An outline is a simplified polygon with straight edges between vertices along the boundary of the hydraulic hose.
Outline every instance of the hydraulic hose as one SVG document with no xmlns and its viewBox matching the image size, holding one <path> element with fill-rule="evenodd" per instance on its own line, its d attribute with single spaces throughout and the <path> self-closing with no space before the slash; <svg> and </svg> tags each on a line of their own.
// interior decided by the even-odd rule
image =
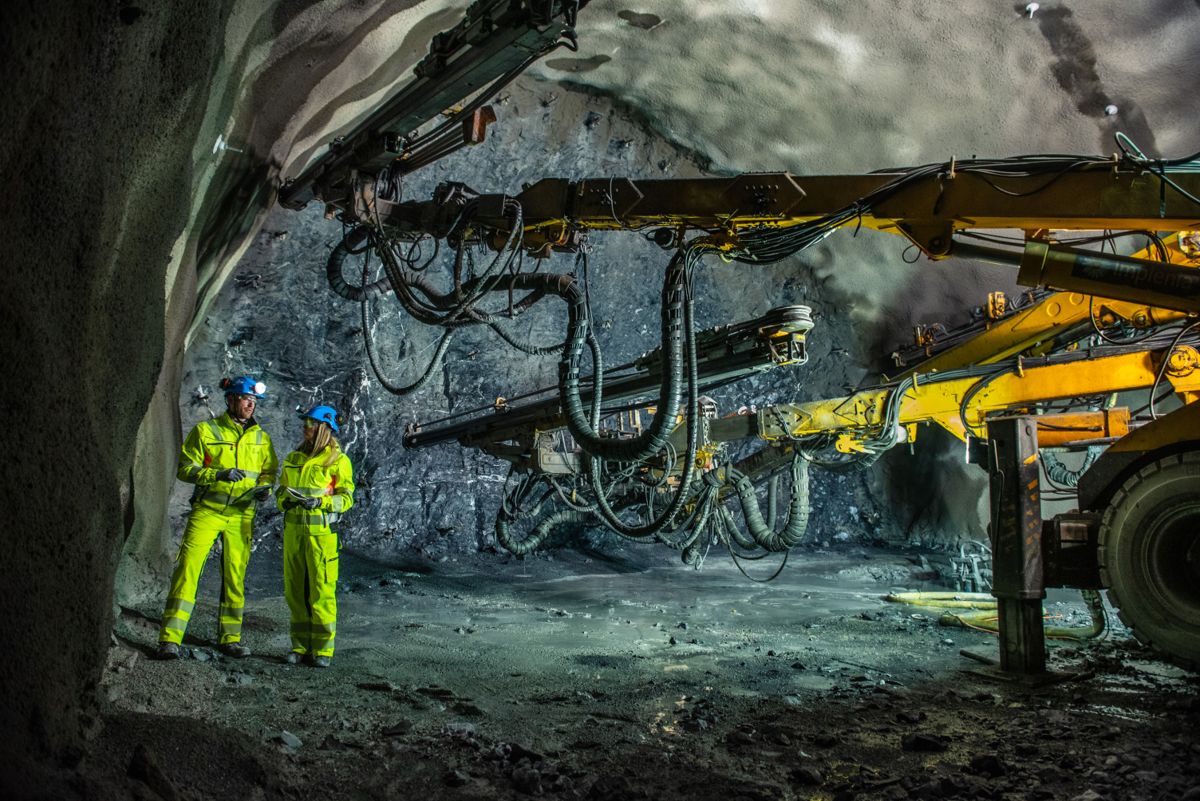
<svg viewBox="0 0 1200 801">
<path fill-rule="evenodd" d="M 426 277 L 414 271 L 404 270 L 384 256 L 380 248 L 387 246 L 375 240 L 368 226 L 359 226 L 346 235 L 331 253 L 327 263 L 327 280 L 331 290 L 336 294 L 352 302 L 359 302 L 394 291 L 406 312 L 422 323 L 433 325 L 442 324 L 443 320 L 434 313 L 434 309 L 450 309 L 454 302 L 449 296 L 438 292 Z M 359 248 L 367 237 L 380 256 L 385 268 L 385 277 L 370 283 L 365 282 L 356 286 L 346 283 L 343 273 L 343 266 L 347 257 L 362 252 Z M 411 289 L 417 289 L 427 296 L 430 306 L 423 306 L 412 294 Z"/>
<path fill-rule="evenodd" d="M 457 274 L 455 288 L 445 293 L 438 290 L 423 272 L 401 267 L 386 238 L 372 233 L 372 242 L 384 265 L 387 280 L 407 313 L 422 323 L 449 327 L 489 323 L 492 316 L 473 307 L 485 295 L 498 289 L 511 290 L 511 282 L 502 287 L 497 285 L 505 278 L 503 273 L 496 275 L 503 250 L 482 275 L 464 283 L 459 283 Z M 512 305 L 514 315 L 519 314 L 539 300 L 544 293 L 535 291 Z M 425 299 L 416 297 L 414 290 L 421 293 Z M 506 248 L 515 240 L 511 235 Z"/>
<path fill-rule="evenodd" d="M 798 453 L 793 456 L 792 469 L 792 488 L 787 521 L 781 530 L 775 531 L 764 519 L 753 484 L 746 475 L 735 469 L 730 469 L 729 478 L 733 483 L 738 496 L 747 528 L 756 545 L 768 551 L 786 551 L 800 542 L 806 533 L 810 513 L 809 496 L 809 462 Z"/>
<path fill-rule="evenodd" d="M 642 461 L 661 450 L 671 432 L 682 392 L 684 338 L 684 303 L 687 257 L 681 250 L 672 260 L 666 272 L 662 291 L 661 314 L 662 349 L 664 354 L 663 381 L 660 387 L 656 412 L 647 429 L 639 436 L 628 439 L 605 438 L 589 421 L 580 393 L 582 354 L 588 343 L 590 324 L 586 303 L 572 304 L 568 325 L 567 343 L 559 367 L 560 398 L 568 429 L 582 449 L 591 456 L 607 460 L 633 462 Z M 594 370 L 593 396 L 600 397 L 602 390 L 602 377 L 599 370 Z"/>
<path fill-rule="evenodd" d="M 766 521 L 767 529 L 774 530 L 776 526 L 777 510 L 777 501 L 780 473 L 775 473 L 768 478 L 767 501 L 767 505 L 768 513 Z"/>
<path fill-rule="evenodd" d="M 719 508 L 720 520 L 726 533 L 730 539 L 741 548 L 751 550 L 758 547 L 754 539 L 742 530 L 736 523 L 733 517 L 733 512 L 727 507 L 722 504 Z"/>
<path fill-rule="evenodd" d="M 343 274 L 343 265 L 348 256 L 361 252 L 358 248 L 366 237 L 368 229 L 364 226 L 359 226 L 348 233 L 331 252 L 327 262 L 327 280 L 330 288 L 334 293 L 347 300 L 358 303 L 368 297 L 384 296 L 390 288 L 386 277 L 369 284 L 364 283 L 357 286 L 350 285 L 345 280 Z"/>
<path fill-rule="evenodd" d="M 1103 451 L 1103 447 L 1089 446 L 1086 451 L 1086 455 L 1083 464 L 1077 469 L 1072 469 L 1065 466 L 1052 451 L 1047 450 L 1042 452 L 1042 459 L 1048 478 L 1053 482 L 1066 487 L 1072 488 L 1076 487 L 1083 473 L 1087 471 Z"/>
<path fill-rule="evenodd" d="M 987 593 L 943 592 L 903 592 L 889 594 L 883 597 L 886 601 L 917 606 L 924 606 L 942 608 L 959 608 L 993 610 L 997 607 L 995 597 Z"/>
<path fill-rule="evenodd" d="M 369 307 L 372 293 L 365 291 L 360 291 L 361 300 L 360 305 L 364 344 L 368 359 L 374 373 L 381 386 L 392 395 L 404 396 L 419 390 L 428 382 L 441 362 L 450 344 L 455 329 L 447 327 L 439 342 L 434 355 L 423 374 L 413 383 L 406 385 L 393 384 L 383 373 L 375 349 L 371 332 Z M 362 286 L 374 286 L 366 282 L 368 266 L 364 264 Z"/>
<path fill-rule="evenodd" d="M 530 533 L 522 538 L 514 536 L 510 527 L 511 518 L 503 513 L 496 515 L 495 530 L 498 543 L 507 550 L 515 555 L 522 556 L 531 552 L 541 545 L 557 527 L 565 525 L 584 525 L 594 518 L 590 513 L 569 509 L 564 509 L 549 515 L 537 524 Z"/>
<path fill-rule="evenodd" d="M 559 367 L 560 398 L 568 429 L 586 453 L 615 461 L 640 461 L 661 450 L 670 433 L 682 390 L 684 337 L 682 318 L 686 257 L 681 251 L 672 261 L 664 278 L 662 308 L 663 349 L 666 356 L 657 412 L 644 434 L 632 439 L 612 439 L 601 436 L 596 423 L 591 422 L 580 392 L 582 355 L 585 347 L 591 350 L 594 368 L 598 366 L 598 347 L 591 330 L 585 295 L 573 277 L 541 274 L 506 275 L 497 271 L 500 265 L 499 255 L 480 276 L 465 282 L 456 281 L 455 289 L 441 293 L 423 273 L 400 266 L 387 241 L 368 226 L 360 226 L 349 233 L 334 249 L 327 262 L 327 279 L 331 289 L 339 296 L 357 302 L 386 293 L 389 286 L 407 313 L 422 323 L 450 327 L 485 324 L 509 344 L 531 355 L 542 355 L 563 349 Z M 501 329 L 491 315 L 472 307 L 486 293 L 530 288 L 530 293 L 513 304 L 514 313 L 520 313 L 549 293 L 559 295 L 568 305 L 568 336 L 564 345 L 536 346 L 523 344 Z M 380 257 L 386 273 L 385 278 L 356 286 L 349 285 L 342 274 L 345 259 L 359 250 L 367 236 Z M 596 401 L 602 397 L 602 370 L 594 369 L 593 391 Z"/>
<path fill-rule="evenodd" d="M 511 240 L 481 276 L 448 292 L 442 292 L 419 270 L 401 267 L 389 242 L 370 227 L 363 225 L 351 230 L 334 249 L 327 261 L 327 281 L 333 293 L 353 302 L 360 302 L 365 298 L 384 296 L 391 288 L 407 313 L 419 321 L 431 325 L 456 326 L 484 323 L 496 328 L 488 314 L 471 308 L 479 298 L 495 289 L 495 284 L 503 279 L 503 273 L 496 274 L 501 265 L 501 257 L 507 250 L 512 257 Z M 344 279 L 343 270 L 347 256 L 361 254 L 365 240 L 378 253 L 385 269 L 385 277 L 373 282 L 351 285 Z M 513 315 L 519 314 L 542 298 L 544 293 L 536 291 L 512 304 Z M 498 331 L 507 342 L 519 346 L 510 336 Z M 544 350 L 550 352 L 560 349 L 560 344 Z M 413 291 L 420 293 L 424 298 L 417 297 Z"/>
<path fill-rule="evenodd" d="M 657 541 L 677 551 L 683 551 L 694 545 L 708 524 L 714 510 L 716 493 L 714 487 L 704 486 L 691 509 L 681 521 L 668 521 L 667 526 L 671 526 L 673 530 L 668 534 L 658 531 L 655 536 Z"/>
<path fill-rule="evenodd" d="M 717 491 L 713 488 L 707 488 L 702 494 L 698 503 L 697 511 L 680 527 L 688 532 L 680 541 L 671 541 L 660 536 L 660 541 L 681 552 L 681 558 L 684 563 L 691 565 L 697 563 L 700 558 L 698 548 L 700 539 L 706 530 L 717 506 Z"/>
<path fill-rule="evenodd" d="M 959 608 L 973 610 L 943 614 L 939 620 L 940 625 L 962 627 L 997 633 L 999 629 L 996 613 L 996 600 L 992 595 L 985 593 L 923 592 L 908 592 L 885 595 L 884 600 L 913 605 L 946 608 Z M 1106 620 L 1100 593 L 1095 590 L 1081 590 L 1090 615 L 1090 625 L 1086 628 L 1045 627 L 1045 636 L 1052 639 L 1087 640 L 1096 638 L 1105 630 Z"/>
<path fill-rule="evenodd" d="M 668 323 L 668 305 L 676 301 L 669 299 L 668 288 L 678 279 L 682 309 L 683 326 L 686 333 L 682 349 L 686 351 L 688 396 L 685 418 L 687 429 L 687 446 L 679 486 L 671 501 L 661 515 L 643 524 L 630 525 L 621 520 L 608 502 L 600 477 L 603 455 L 590 454 L 588 471 L 592 489 L 596 497 L 596 510 L 600 518 L 610 529 L 627 538 L 640 539 L 655 535 L 675 519 L 690 491 L 696 466 L 696 455 L 698 446 L 699 400 L 697 358 L 693 321 L 693 298 L 687 282 L 687 265 L 691 254 L 681 251 L 672 261 L 664 287 L 663 312 L 663 350 L 667 351 Z M 678 383 L 681 370 L 677 353 L 672 365 L 669 360 L 663 371 L 671 376 L 663 383 L 662 394 L 669 392 L 667 384 L 675 384 L 675 397 L 670 407 L 658 407 L 651 429 L 662 420 L 674 421 L 674 411 L 678 403 Z M 648 453 L 625 461 L 639 461 L 662 448 L 670 432 L 664 424 L 660 443 Z M 594 404 L 600 397 L 600 377 L 597 373 L 593 398 Z M 653 431 L 649 430 L 637 440 L 645 439 Z M 578 375 L 576 370 L 575 389 L 578 390 Z M 672 275 L 676 267 L 679 271 L 678 277 Z"/>
</svg>

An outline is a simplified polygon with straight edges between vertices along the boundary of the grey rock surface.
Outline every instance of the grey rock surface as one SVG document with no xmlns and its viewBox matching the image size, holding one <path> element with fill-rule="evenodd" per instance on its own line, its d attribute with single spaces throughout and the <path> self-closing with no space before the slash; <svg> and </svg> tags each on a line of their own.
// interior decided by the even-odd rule
<svg viewBox="0 0 1200 801">
<path fill-rule="evenodd" d="M 209 310 L 185 357 L 180 399 L 185 427 L 224 408 L 215 384 L 222 375 L 246 372 L 262 377 L 271 389 L 258 414 L 282 456 L 300 440 L 295 407 L 330 402 L 349 418 L 340 438 L 355 466 L 358 506 L 344 520 L 341 533 L 346 546 L 382 554 L 419 553 L 436 560 L 496 547 L 492 529 L 508 468 L 503 461 L 453 443 L 408 451 L 400 443 L 406 426 L 480 408 L 556 382 L 557 355 L 530 358 L 483 329 L 457 335 L 433 381 L 411 396 L 392 397 L 380 386 L 365 356 L 360 305 L 339 298 L 326 287 L 325 261 L 345 230 L 340 223 L 323 219 L 314 204 L 300 214 L 276 208 Z M 511 191 L 545 177 L 629 176 L 636 179 L 705 175 L 703 160 L 646 131 L 632 112 L 604 97 L 559 85 L 523 79 L 502 94 L 497 105 L 503 117 L 486 142 L 414 176 L 404 185 L 406 198 L 426 199 L 440 181 L 457 180 L 483 192 Z M 848 233 L 782 263 L 757 267 L 707 261 L 697 279 L 697 328 L 750 320 L 774 307 L 797 303 L 811 306 L 817 324 L 809 338 L 810 363 L 757 375 L 713 392 L 723 415 L 741 407 L 839 396 L 875 375 L 874 341 L 847 317 L 847 297 L 818 278 L 814 263 L 855 257 L 838 252 L 853 241 Z M 918 457 L 894 453 L 877 473 L 814 472 L 810 542 L 924 539 L 945 542 L 981 533 L 976 509 L 984 479 L 954 467 L 940 471 L 943 493 L 925 477 L 914 482 L 913 461 L 940 461 L 943 442 L 931 436 L 932 447 Z M 661 281 L 669 255 L 636 231 L 592 234 L 589 253 L 590 295 L 607 366 L 620 364 L 658 346 Z M 373 302 L 370 322 L 383 370 L 392 383 L 408 384 L 425 369 L 442 331 L 415 323 L 389 298 Z M 544 345 L 562 340 L 565 320 L 561 310 L 547 301 L 512 324 L 511 331 L 521 339 Z M 273 543 L 281 526 L 277 513 L 265 507 L 259 515 L 259 539 Z M 606 537 L 567 535 L 556 541 L 603 547 Z M 570 254 L 557 256 L 541 269 L 567 271 L 575 266 Z M 182 521 L 188 488 L 180 485 L 174 493 L 176 519 Z M 428 269 L 448 286 L 448 255 Z M 361 282 L 361 262 L 344 270 L 353 283 Z M 965 295 L 973 283 L 964 273 Z M 761 447 L 750 440 L 740 450 Z"/>
</svg>

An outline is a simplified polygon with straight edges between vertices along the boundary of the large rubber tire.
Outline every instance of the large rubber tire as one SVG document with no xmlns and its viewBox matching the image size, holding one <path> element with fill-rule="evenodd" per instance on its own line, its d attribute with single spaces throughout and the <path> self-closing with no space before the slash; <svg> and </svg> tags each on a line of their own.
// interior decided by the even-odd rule
<svg viewBox="0 0 1200 801">
<path fill-rule="evenodd" d="M 1099 535 L 1099 558 L 1102 579 L 1109 589 L 1109 597 L 1123 621 L 1141 641 L 1182 665 L 1200 670 L 1200 450 L 1167 456 L 1152 462 L 1127 479 L 1113 497 L 1102 518 Z"/>
</svg>

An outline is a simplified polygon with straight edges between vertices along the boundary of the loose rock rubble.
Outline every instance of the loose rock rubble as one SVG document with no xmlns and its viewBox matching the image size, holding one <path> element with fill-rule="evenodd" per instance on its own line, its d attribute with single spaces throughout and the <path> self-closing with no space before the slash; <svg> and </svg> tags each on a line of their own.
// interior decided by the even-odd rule
<svg viewBox="0 0 1200 801">
<path fill-rule="evenodd" d="M 95 797 L 272 799 L 301 797 L 316 785 L 331 799 L 621 799 L 888 801 L 951 799 L 998 801 L 1158 801 L 1200 798 L 1200 750 L 1195 723 L 1200 710 L 1200 679 L 1153 659 L 1119 630 L 1098 643 L 1051 646 L 1050 665 L 1062 681 L 1032 684 L 1007 679 L 939 644 L 946 631 L 931 617 L 880 600 L 887 590 L 866 577 L 848 582 L 836 555 L 812 554 L 772 586 L 748 585 L 714 565 L 699 573 L 672 569 L 563 578 L 563 565 L 530 560 L 522 582 L 489 573 L 484 562 L 471 573 L 426 573 L 396 585 L 388 568 L 344 555 L 344 571 L 362 587 L 342 599 L 337 653 L 330 671 L 284 665 L 288 616 L 266 575 L 246 635 L 256 656 L 228 661 L 211 651 L 215 612 L 198 604 L 190 650 L 211 657 L 164 663 L 135 657 L 153 647 L 153 628 L 123 616 L 104 680 L 104 727 L 78 770 Z M 980 653 L 995 652 L 995 639 L 981 632 L 955 631 L 956 643 Z M 687 634 L 670 644 L 663 629 Z"/>
</svg>

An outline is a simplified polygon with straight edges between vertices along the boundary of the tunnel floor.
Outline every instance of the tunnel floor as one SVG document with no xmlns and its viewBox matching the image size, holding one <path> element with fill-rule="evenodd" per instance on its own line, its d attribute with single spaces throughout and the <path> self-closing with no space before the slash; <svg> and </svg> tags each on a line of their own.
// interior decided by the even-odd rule
<svg viewBox="0 0 1200 801">
<path fill-rule="evenodd" d="M 701 572 L 674 566 L 639 567 L 631 548 L 614 558 L 580 554 L 516 561 L 489 557 L 438 564 L 375 562 L 343 552 L 337 650 L 331 669 L 286 665 L 288 619 L 275 555 L 259 553 L 252 561 L 244 639 L 255 655 L 240 661 L 216 652 L 216 564 L 210 560 L 182 660 L 151 661 L 159 609 L 126 609 L 120 614 L 101 688 L 102 719 L 80 773 L 86 796 L 149 798 L 425 798 L 750 799 L 1193 799 L 1200 798 L 1200 678 L 1149 657 L 1119 628 L 1095 643 L 1052 643 L 1049 664 L 1061 680 L 1038 684 L 1008 680 L 961 651 L 995 657 L 997 642 L 989 633 L 939 626 L 937 610 L 886 603 L 881 596 L 895 588 L 942 589 L 919 581 L 914 553 L 856 549 L 797 553 L 776 581 L 763 585 L 746 580 L 727 557 L 709 559 Z M 1088 621 L 1077 592 L 1056 591 L 1047 600 L 1046 611 L 1070 626 Z M 768 575 L 775 565 L 746 564 L 754 576 Z"/>
</svg>

